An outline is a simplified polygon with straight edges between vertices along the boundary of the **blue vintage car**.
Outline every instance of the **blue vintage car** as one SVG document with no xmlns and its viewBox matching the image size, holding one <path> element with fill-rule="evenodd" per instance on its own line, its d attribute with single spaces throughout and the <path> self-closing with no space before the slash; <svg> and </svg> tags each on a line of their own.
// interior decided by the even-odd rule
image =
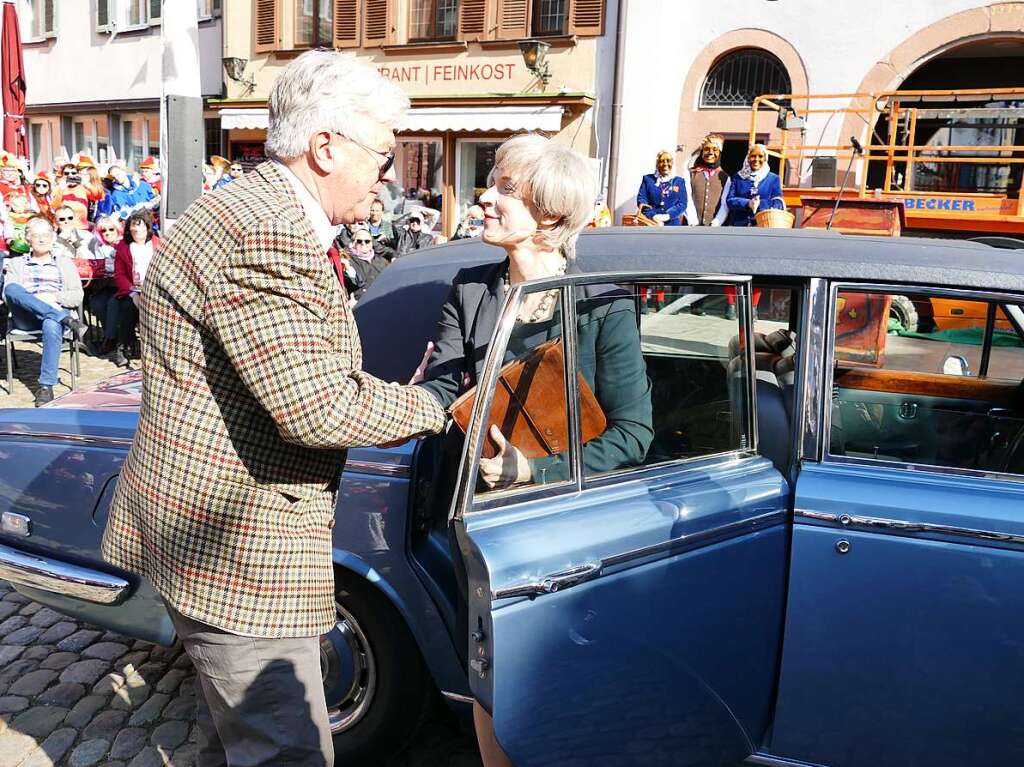
<svg viewBox="0 0 1024 767">
<path fill-rule="evenodd" d="M 855 238 L 809 231 L 685 230 L 595 230 L 580 238 L 579 273 L 520 286 L 509 295 L 490 344 L 465 439 L 458 430 L 397 448 L 352 450 L 343 473 L 334 537 L 339 625 L 322 639 L 324 675 L 339 754 L 350 759 L 402 743 L 436 689 L 456 706 L 476 698 L 493 714 L 497 738 L 517 765 L 826 765 L 833 767 L 1004 765 L 1024 763 L 1024 728 L 1017 706 L 1024 666 L 1024 262 L 1011 250 L 955 241 Z M 97 552 L 114 484 L 135 428 L 139 381 L 131 374 L 37 410 L 0 410 L 0 575 L 32 598 L 101 626 L 166 644 L 174 634 L 158 597 L 144 579 L 106 566 Z M 561 394 L 545 401 L 562 434 L 547 434 L 549 453 L 529 481 L 488 492 L 476 480 L 487 424 L 509 411 L 503 367 L 522 338 L 518 309 L 526 295 L 557 290 Z M 439 307 L 457 270 L 499 257 L 501 252 L 469 239 L 403 259 L 385 271 L 357 308 L 367 369 L 387 379 L 406 380 L 433 334 Z M 619 340 L 646 377 L 638 409 L 647 432 L 641 450 L 610 457 L 601 440 L 624 416 L 609 409 L 604 433 L 584 439 L 589 394 L 604 408 L 614 391 L 599 371 L 616 349 L 578 343 L 598 316 L 592 296 L 605 296 L 633 326 Z M 906 298 L 921 311 L 915 331 L 889 323 L 890 308 Z M 528 401 L 530 381 L 520 378 L 513 394 Z"/>
</svg>

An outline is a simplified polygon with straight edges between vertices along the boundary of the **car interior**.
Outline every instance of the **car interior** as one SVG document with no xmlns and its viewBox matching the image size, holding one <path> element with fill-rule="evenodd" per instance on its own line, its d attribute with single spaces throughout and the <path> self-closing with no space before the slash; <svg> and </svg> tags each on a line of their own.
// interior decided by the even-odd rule
<svg viewBox="0 0 1024 767">
<path fill-rule="evenodd" d="M 996 316 L 1007 316 L 994 302 L 969 302 L 983 305 L 979 315 L 953 323 L 935 319 L 911 332 L 889 323 L 883 349 L 873 358 L 865 359 L 863 354 L 845 353 L 840 332 L 836 350 L 830 453 L 839 456 L 994 472 L 1019 473 L 1024 467 L 1024 334 L 1016 324 L 996 325 Z M 837 323 L 843 323 L 844 299 L 854 302 L 866 294 L 845 290 L 839 294 Z M 912 294 L 908 297 L 916 305 L 929 305 L 929 294 Z M 896 303 L 897 296 L 877 295 L 874 299 Z"/>
</svg>

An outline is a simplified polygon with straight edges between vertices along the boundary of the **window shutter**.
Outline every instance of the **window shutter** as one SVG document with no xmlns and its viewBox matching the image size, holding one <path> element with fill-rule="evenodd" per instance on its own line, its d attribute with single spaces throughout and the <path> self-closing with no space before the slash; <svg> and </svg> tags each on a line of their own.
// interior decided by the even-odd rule
<svg viewBox="0 0 1024 767">
<path fill-rule="evenodd" d="M 395 42 L 395 12 L 396 0 L 365 0 L 365 10 L 363 20 L 363 47 L 378 47 Z"/>
<path fill-rule="evenodd" d="M 530 0 L 498 0 L 497 13 L 497 39 L 521 39 L 529 37 L 529 8 Z"/>
<path fill-rule="evenodd" d="M 278 0 L 255 0 L 254 11 L 254 22 L 255 44 L 254 49 L 256 53 L 272 52 L 278 48 L 279 30 L 280 19 L 278 11 Z"/>
<path fill-rule="evenodd" d="M 97 11 L 96 24 L 97 28 L 106 28 L 108 25 L 110 20 L 109 15 L 109 6 L 110 0 L 97 0 Z"/>
<path fill-rule="evenodd" d="M 154 21 L 162 17 L 162 0 L 149 0 L 149 15 L 148 17 L 149 21 Z"/>
<path fill-rule="evenodd" d="M 487 18 L 488 4 L 487 0 L 462 0 L 459 4 L 459 20 L 458 39 L 464 41 L 477 41 L 487 39 Z"/>
<path fill-rule="evenodd" d="M 605 0 L 570 0 L 568 33 L 581 36 L 601 36 L 604 32 L 604 8 Z"/>
<path fill-rule="evenodd" d="M 361 0 L 334 0 L 333 43 L 334 48 L 355 48 L 360 46 L 360 34 L 361 20 L 360 16 Z"/>
<path fill-rule="evenodd" d="M 44 5 L 44 17 L 43 30 L 45 34 L 51 34 L 55 32 L 54 4 L 55 0 L 45 0 Z"/>
</svg>

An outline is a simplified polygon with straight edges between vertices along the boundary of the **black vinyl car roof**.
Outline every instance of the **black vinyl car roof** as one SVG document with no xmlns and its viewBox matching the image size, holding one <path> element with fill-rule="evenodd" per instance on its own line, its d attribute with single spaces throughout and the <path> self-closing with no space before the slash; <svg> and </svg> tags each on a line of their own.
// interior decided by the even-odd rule
<svg viewBox="0 0 1024 767">
<path fill-rule="evenodd" d="M 962 287 L 1024 293 L 1024 250 L 1007 249 L 961 240 L 904 237 L 896 238 L 851 236 L 817 230 L 782 230 L 747 228 L 616 228 L 585 230 L 577 246 L 577 267 L 584 272 L 627 271 L 747 274 L 764 278 L 807 278 Z M 457 271 L 468 266 L 505 259 L 504 251 L 473 238 L 426 249 L 400 259 L 384 270 L 355 308 L 364 351 L 364 368 L 387 380 L 406 381 L 435 333 L 440 308 Z"/>
</svg>

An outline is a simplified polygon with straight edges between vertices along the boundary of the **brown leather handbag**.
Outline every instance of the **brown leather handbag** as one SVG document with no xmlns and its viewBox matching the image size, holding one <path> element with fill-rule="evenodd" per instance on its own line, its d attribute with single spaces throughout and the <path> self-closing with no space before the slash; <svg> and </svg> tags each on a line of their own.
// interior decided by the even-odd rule
<svg viewBox="0 0 1024 767">
<path fill-rule="evenodd" d="M 563 346 L 559 338 L 543 343 L 526 355 L 507 364 L 500 371 L 487 427 L 496 425 L 505 438 L 528 458 L 537 458 L 558 454 L 568 448 L 568 431 Z M 583 444 L 603 433 L 607 425 L 606 417 L 592 390 L 582 375 L 577 374 L 580 400 L 581 429 Z M 467 431 L 475 399 L 476 386 L 458 398 L 450 408 L 455 422 L 463 432 Z M 490 458 L 497 454 L 497 448 L 489 438 L 484 443 L 482 456 Z"/>
</svg>

